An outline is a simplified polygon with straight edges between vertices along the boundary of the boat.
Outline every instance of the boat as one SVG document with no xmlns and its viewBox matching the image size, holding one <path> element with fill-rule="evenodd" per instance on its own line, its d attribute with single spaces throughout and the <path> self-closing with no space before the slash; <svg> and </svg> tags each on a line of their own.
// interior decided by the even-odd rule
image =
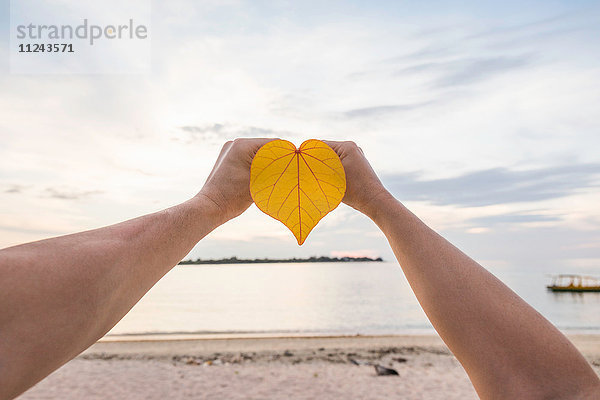
<svg viewBox="0 0 600 400">
<path fill-rule="evenodd" d="M 556 292 L 600 292 L 600 279 L 595 277 L 572 274 L 562 274 L 553 276 L 551 285 L 547 285 L 547 289 Z"/>
</svg>

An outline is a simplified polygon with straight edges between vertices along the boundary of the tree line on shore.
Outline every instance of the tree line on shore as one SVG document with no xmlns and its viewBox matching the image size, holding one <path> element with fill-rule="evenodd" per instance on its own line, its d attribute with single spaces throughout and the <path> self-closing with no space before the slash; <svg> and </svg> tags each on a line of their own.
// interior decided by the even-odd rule
<svg viewBox="0 0 600 400">
<path fill-rule="evenodd" d="M 330 257 L 326 256 L 303 258 L 272 259 L 267 258 L 241 259 L 234 257 L 218 259 L 209 259 L 205 260 L 201 259 L 189 260 L 184 260 L 179 263 L 179 265 L 219 264 L 240 264 L 263 263 L 301 263 L 324 262 L 381 262 L 384 260 L 380 257 L 375 258 L 365 257 Z"/>
</svg>

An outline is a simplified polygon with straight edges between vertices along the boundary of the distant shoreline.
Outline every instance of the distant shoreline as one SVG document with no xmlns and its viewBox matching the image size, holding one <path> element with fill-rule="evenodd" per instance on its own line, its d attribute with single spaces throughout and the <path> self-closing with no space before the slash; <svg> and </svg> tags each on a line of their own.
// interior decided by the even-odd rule
<svg viewBox="0 0 600 400">
<path fill-rule="evenodd" d="M 192 265 L 215 264 L 245 264 L 262 263 L 260 264 L 269 263 L 304 263 L 327 262 L 384 262 L 381 257 L 374 258 L 366 257 L 332 257 L 322 256 L 320 257 L 299 258 L 279 259 L 270 259 L 266 258 L 260 259 L 238 259 L 237 257 L 233 257 L 221 259 L 211 259 L 205 260 L 201 259 L 191 260 L 183 260 L 177 265 Z"/>
</svg>

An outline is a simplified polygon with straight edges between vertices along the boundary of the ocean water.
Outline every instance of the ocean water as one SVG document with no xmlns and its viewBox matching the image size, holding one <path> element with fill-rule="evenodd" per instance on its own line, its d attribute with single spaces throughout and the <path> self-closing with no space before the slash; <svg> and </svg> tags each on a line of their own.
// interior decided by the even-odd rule
<svg viewBox="0 0 600 400">
<path fill-rule="evenodd" d="M 152 288 L 140 302 L 113 328 L 109 334 L 187 333 L 295 333 L 318 334 L 388 334 L 433 333 L 433 329 L 415 298 L 398 264 L 390 262 L 367 262 L 363 263 L 316 263 L 177 266 Z M 489 270 L 563 331 L 576 333 L 600 333 L 600 293 L 550 293 L 545 288 L 550 278 L 541 271 L 529 271 L 525 268 L 503 268 Z"/>
</svg>

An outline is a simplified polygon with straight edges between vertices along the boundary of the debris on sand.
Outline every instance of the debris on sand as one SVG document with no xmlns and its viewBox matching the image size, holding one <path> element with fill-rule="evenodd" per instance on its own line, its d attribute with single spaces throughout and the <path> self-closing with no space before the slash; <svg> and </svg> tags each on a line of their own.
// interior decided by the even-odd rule
<svg viewBox="0 0 600 400">
<path fill-rule="evenodd" d="M 375 364 L 374 367 L 378 376 L 398 375 L 399 375 L 398 372 L 394 369 L 381 366 L 382 365 Z"/>
<path fill-rule="evenodd" d="M 348 358 L 349 362 L 355 365 L 372 365 L 372 363 L 368 361 L 360 360 L 352 358 Z"/>
</svg>

